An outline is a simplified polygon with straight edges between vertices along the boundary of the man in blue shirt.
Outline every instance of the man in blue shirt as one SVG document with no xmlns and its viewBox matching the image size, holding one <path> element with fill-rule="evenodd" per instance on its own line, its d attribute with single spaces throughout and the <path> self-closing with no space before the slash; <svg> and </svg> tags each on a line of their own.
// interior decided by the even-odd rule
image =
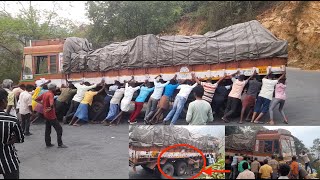
<svg viewBox="0 0 320 180">
<path fill-rule="evenodd" d="M 146 86 L 142 86 L 140 89 L 140 92 L 138 96 L 135 101 L 135 109 L 132 113 L 130 117 L 130 124 L 134 124 L 137 123 L 136 119 L 137 117 L 140 113 L 143 107 L 143 105 L 145 101 L 149 95 L 154 89 L 154 87 L 150 87 L 153 85 L 149 82 L 148 83 L 147 81 Z"/>
</svg>

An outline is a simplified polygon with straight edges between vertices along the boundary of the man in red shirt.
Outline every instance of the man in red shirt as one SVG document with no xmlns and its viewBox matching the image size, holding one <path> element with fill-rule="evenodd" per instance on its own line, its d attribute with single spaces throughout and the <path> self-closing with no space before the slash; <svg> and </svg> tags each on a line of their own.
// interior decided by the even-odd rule
<svg viewBox="0 0 320 180">
<path fill-rule="evenodd" d="M 45 139 L 46 145 L 47 147 L 51 147 L 55 145 L 51 144 L 51 126 L 53 126 L 57 134 L 58 148 L 66 148 L 68 147 L 64 145 L 62 141 L 62 127 L 59 123 L 56 116 L 54 104 L 54 94 L 56 90 L 56 85 L 52 83 L 48 85 L 48 89 L 49 91 L 43 94 L 36 99 L 37 102 L 43 104 L 43 113 L 46 120 Z"/>
</svg>

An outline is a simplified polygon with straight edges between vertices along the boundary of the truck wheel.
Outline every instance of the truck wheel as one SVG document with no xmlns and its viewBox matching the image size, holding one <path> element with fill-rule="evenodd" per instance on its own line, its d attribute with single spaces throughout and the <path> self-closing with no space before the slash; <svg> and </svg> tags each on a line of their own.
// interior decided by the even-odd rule
<svg viewBox="0 0 320 180">
<path fill-rule="evenodd" d="M 146 171 L 152 173 L 153 171 L 153 170 L 149 168 L 145 165 L 141 165 L 142 168 Z"/>
<path fill-rule="evenodd" d="M 187 163 L 183 161 L 177 161 L 174 165 L 175 174 L 178 176 L 180 176 L 185 175 L 185 174 L 187 170 Z"/>
<path fill-rule="evenodd" d="M 168 163 L 167 162 L 164 166 L 163 164 L 162 170 L 165 174 L 172 177 L 174 173 L 174 168 L 172 164 Z M 167 179 L 165 176 L 161 174 L 161 179 Z"/>
</svg>

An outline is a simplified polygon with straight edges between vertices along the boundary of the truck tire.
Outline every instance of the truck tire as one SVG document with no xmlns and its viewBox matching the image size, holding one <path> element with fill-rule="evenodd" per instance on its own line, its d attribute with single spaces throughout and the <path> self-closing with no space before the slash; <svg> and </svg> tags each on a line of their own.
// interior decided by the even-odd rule
<svg viewBox="0 0 320 180">
<path fill-rule="evenodd" d="M 162 166 L 162 171 L 167 175 L 172 177 L 174 173 L 174 168 L 172 164 L 170 163 L 166 163 L 166 164 Z M 168 179 L 163 175 L 161 174 L 161 179 Z"/>
<path fill-rule="evenodd" d="M 146 171 L 151 173 L 155 170 L 149 168 L 145 165 L 141 165 L 142 168 Z"/>
<path fill-rule="evenodd" d="M 185 175 L 185 174 L 187 170 L 187 163 L 184 161 L 177 161 L 174 165 L 174 167 L 175 175 L 180 176 Z"/>
</svg>

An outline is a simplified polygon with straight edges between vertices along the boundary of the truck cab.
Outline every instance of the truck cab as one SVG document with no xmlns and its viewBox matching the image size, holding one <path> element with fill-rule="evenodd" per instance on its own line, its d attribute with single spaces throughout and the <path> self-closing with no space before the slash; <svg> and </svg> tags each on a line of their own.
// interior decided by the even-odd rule
<svg viewBox="0 0 320 180">
<path fill-rule="evenodd" d="M 296 155 L 295 145 L 294 144 L 294 140 L 290 132 L 288 133 L 283 130 L 271 130 L 269 131 L 259 131 L 256 136 L 255 145 L 253 153 L 253 156 L 258 158 L 258 161 L 263 161 L 266 156 L 271 157 L 271 155 L 276 155 L 276 157 L 283 156 L 284 160 L 286 161 L 290 161 L 292 157 L 292 156 Z"/>
<path fill-rule="evenodd" d="M 41 78 L 50 79 L 60 79 L 60 81 L 54 83 L 61 84 L 62 79 L 65 79 L 62 74 L 63 56 L 63 49 L 64 39 L 52 39 L 48 40 L 42 40 L 30 41 L 30 45 L 28 47 L 24 47 L 23 55 L 22 66 L 21 78 L 20 83 L 26 84 L 30 84 L 34 85 L 36 80 Z"/>
</svg>

